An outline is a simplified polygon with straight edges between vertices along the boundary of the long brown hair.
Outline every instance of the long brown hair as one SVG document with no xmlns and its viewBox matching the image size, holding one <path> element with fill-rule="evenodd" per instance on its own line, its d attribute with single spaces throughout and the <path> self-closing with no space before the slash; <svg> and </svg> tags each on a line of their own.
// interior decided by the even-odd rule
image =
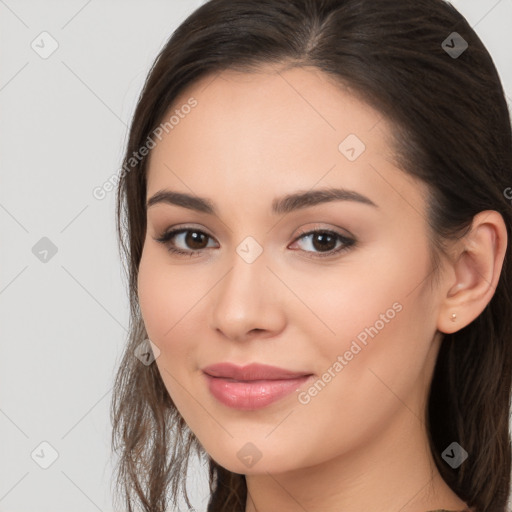
<svg viewBox="0 0 512 512">
<path fill-rule="evenodd" d="M 174 504 L 181 489 L 190 507 L 184 482 L 191 452 L 204 456 L 209 464 L 210 490 L 209 512 L 244 511 L 247 491 L 245 477 L 222 468 L 209 457 L 185 423 L 168 394 L 155 364 L 143 365 L 134 355 L 135 348 L 147 337 L 138 305 L 137 276 L 146 230 L 146 158 L 132 159 L 161 121 L 178 94 L 199 78 L 228 68 L 249 72 L 266 63 L 316 67 L 331 76 L 380 112 L 394 126 L 395 153 L 403 171 L 424 181 L 430 188 L 428 215 L 434 261 L 444 252 L 446 242 L 463 234 L 479 211 L 496 210 L 503 216 L 511 241 L 512 207 L 504 192 L 512 185 L 512 140 L 510 119 L 504 92 L 491 57 L 472 28 L 456 9 L 442 0 L 211 0 L 200 7 L 179 26 L 157 57 L 141 93 L 132 122 L 118 189 L 117 223 L 120 246 L 126 263 L 131 309 L 129 341 L 116 378 L 112 403 L 112 447 L 119 454 L 116 488 L 129 512 L 140 506 L 146 512 L 164 512 L 170 495 Z M 463 329 L 444 336 L 433 377 L 426 414 L 431 450 L 440 473 L 456 494 L 479 512 L 505 512 L 510 487 L 511 453 L 509 422 L 512 358 L 512 287 L 511 246 L 509 242 L 500 279 L 492 299 L 481 315 Z M 469 454 L 469 459 L 457 469 L 450 468 L 440 455 L 455 439 Z M 468 46 L 459 56 L 449 50 L 457 45 L 465 41 Z"/>
</svg>

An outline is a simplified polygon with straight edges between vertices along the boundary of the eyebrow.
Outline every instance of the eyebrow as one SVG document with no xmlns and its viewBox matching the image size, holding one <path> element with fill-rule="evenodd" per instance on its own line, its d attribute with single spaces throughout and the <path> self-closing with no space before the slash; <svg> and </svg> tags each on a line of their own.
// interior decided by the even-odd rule
<svg viewBox="0 0 512 512">
<path fill-rule="evenodd" d="M 376 204 L 367 197 L 355 191 L 339 188 L 325 188 L 312 191 L 298 192 L 286 195 L 282 197 L 274 199 L 272 203 L 272 213 L 277 215 L 289 213 L 293 211 L 323 203 L 335 201 L 352 201 L 378 208 Z M 185 193 L 167 190 L 161 190 L 152 196 L 147 202 L 146 209 L 160 203 L 175 205 L 200 212 L 213 215 L 219 215 L 213 202 L 209 199 Z"/>
</svg>

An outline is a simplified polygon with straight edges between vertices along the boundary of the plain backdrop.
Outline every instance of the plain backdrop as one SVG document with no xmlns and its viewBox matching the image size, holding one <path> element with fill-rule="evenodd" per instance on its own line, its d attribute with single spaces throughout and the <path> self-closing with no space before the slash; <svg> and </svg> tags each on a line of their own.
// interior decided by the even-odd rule
<svg viewBox="0 0 512 512">
<path fill-rule="evenodd" d="M 156 55 L 176 27 L 202 2 L 198 0 L 80 0 L 56 1 L 0 0 L 0 163 L 1 167 L 0 216 L 2 248 L 0 254 L 0 512 L 102 512 L 112 511 L 109 407 L 113 378 L 125 340 L 128 323 L 127 293 L 117 250 L 114 217 L 114 191 L 99 201 L 91 192 L 119 170 L 127 132 L 141 86 Z M 494 58 L 512 106 L 512 0 L 460 0 L 453 3 L 475 29 Z M 207 509 L 206 471 L 198 466 L 192 469 L 191 494 L 196 512 Z"/>
</svg>

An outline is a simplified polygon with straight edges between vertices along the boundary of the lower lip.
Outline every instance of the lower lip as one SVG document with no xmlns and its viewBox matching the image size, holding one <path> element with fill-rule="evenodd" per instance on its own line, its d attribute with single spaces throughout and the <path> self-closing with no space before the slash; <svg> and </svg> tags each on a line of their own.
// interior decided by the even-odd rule
<svg viewBox="0 0 512 512">
<path fill-rule="evenodd" d="M 278 400 L 290 394 L 314 376 L 310 375 L 298 378 L 278 380 L 238 381 L 217 377 L 213 377 L 205 374 L 210 392 L 217 400 L 225 405 L 236 409 L 249 410 L 259 409 L 265 407 Z"/>
</svg>

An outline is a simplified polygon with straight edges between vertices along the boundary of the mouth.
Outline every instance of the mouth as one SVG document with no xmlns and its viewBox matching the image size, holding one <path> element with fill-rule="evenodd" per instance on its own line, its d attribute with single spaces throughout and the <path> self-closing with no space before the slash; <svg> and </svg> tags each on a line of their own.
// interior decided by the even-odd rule
<svg viewBox="0 0 512 512">
<path fill-rule="evenodd" d="M 221 363 L 203 368 L 203 372 L 210 392 L 217 400 L 228 407 L 244 410 L 251 410 L 263 408 L 283 398 L 299 388 L 314 377 L 312 373 L 302 371 L 298 372 L 272 366 L 253 363 L 244 367 L 240 367 L 231 363 Z"/>
</svg>

